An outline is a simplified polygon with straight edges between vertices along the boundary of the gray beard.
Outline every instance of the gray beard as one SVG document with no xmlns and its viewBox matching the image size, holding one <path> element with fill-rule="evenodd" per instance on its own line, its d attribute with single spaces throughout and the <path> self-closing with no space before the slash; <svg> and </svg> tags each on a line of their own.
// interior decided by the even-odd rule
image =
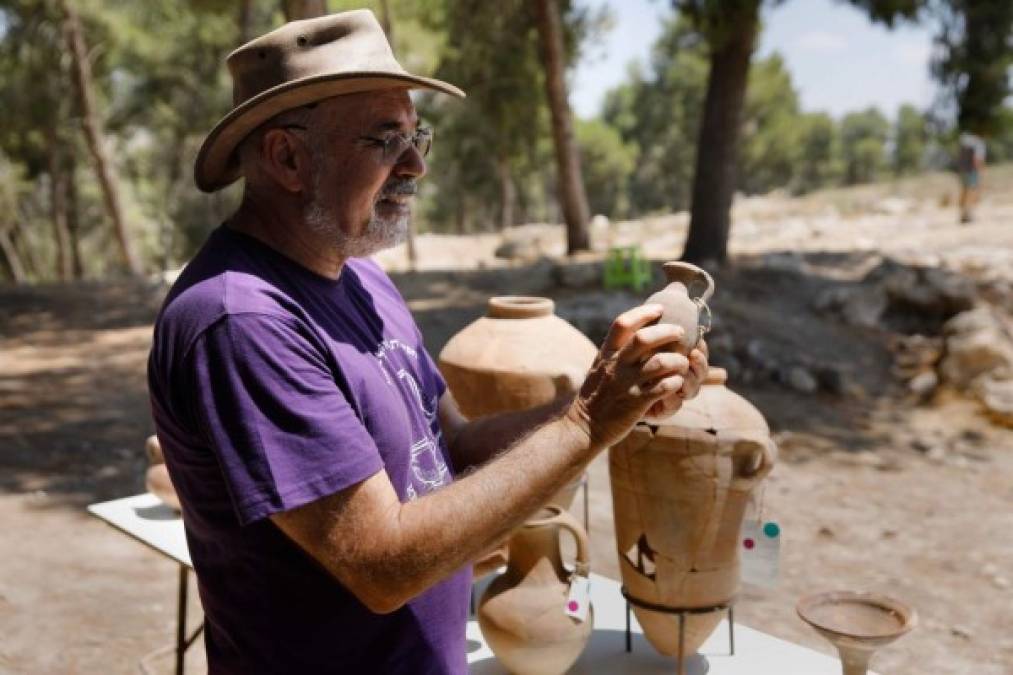
<svg viewBox="0 0 1013 675">
<path fill-rule="evenodd" d="M 368 257 L 382 250 L 396 246 L 406 240 L 410 216 L 401 215 L 390 218 L 381 217 L 374 210 L 363 232 L 356 236 L 350 236 L 338 227 L 336 217 L 332 210 L 320 203 L 316 195 L 304 210 L 304 219 L 311 231 L 330 244 L 343 257 Z"/>
<path fill-rule="evenodd" d="M 410 215 L 400 215 L 390 218 L 380 217 L 374 209 L 364 231 L 356 236 L 351 236 L 340 229 L 336 215 L 332 209 L 324 205 L 321 196 L 322 195 L 319 172 L 315 181 L 313 197 L 304 209 L 304 220 L 312 232 L 330 244 L 343 257 L 368 257 L 382 250 L 394 247 L 406 240 L 410 218 Z"/>
</svg>

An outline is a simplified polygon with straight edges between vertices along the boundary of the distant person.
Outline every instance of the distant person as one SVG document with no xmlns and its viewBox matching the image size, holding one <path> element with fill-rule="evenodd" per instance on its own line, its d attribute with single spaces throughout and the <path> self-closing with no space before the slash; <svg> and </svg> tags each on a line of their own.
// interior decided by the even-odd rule
<svg viewBox="0 0 1013 675">
<path fill-rule="evenodd" d="M 669 350 L 683 330 L 660 323 L 661 306 L 642 305 L 617 317 L 579 393 L 539 408 L 465 421 L 427 349 L 410 310 L 386 273 L 368 256 L 404 240 L 433 133 L 420 125 L 408 89 L 427 88 L 463 96 L 453 85 L 409 74 L 396 62 L 380 25 L 370 11 L 362 10 L 289 23 L 229 55 L 236 107 L 210 132 L 197 158 L 197 187 L 210 193 L 245 178 L 243 203 L 213 234 L 175 283 L 157 320 L 148 371 L 155 426 L 177 492 L 206 619 L 205 642 L 210 674 L 320 673 L 466 675 L 466 630 L 473 560 L 534 514 L 551 495 L 578 476 L 596 455 L 625 436 L 645 414 L 668 414 L 697 393 L 708 369 L 705 344 L 686 357 Z"/>
<path fill-rule="evenodd" d="M 970 223 L 973 219 L 973 211 L 980 199 L 982 175 L 984 170 L 986 155 L 986 145 L 982 138 L 970 132 L 963 132 L 959 138 L 959 148 L 957 162 L 957 167 L 961 184 L 961 190 L 959 203 L 961 223 Z"/>
</svg>

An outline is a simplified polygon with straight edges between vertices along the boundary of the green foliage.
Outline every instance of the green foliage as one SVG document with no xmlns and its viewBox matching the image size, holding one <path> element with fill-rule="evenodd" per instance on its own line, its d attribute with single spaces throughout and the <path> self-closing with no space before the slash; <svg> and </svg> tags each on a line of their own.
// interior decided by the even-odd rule
<svg viewBox="0 0 1013 675">
<path fill-rule="evenodd" d="M 744 125 L 740 140 L 738 189 L 748 193 L 763 193 L 786 185 L 795 173 L 800 160 L 799 111 L 798 97 L 781 57 L 775 54 L 768 58 L 753 63 L 750 73 L 744 115 Z"/>
<path fill-rule="evenodd" d="M 918 172 L 923 168 L 929 137 L 927 122 L 923 114 L 912 105 L 903 105 L 899 109 L 893 135 L 893 152 L 892 161 L 894 173 L 899 176 Z"/>
<path fill-rule="evenodd" d="M 1013 94 L 1011 75 L 1013 62 L 1013 3 L 1006 0 L 939 0 L 937 11 L 942 27 L 937 39 L 938 55 L 933 64 L 933 73 L 945 88 L 949 99 L 957 108 L 957 125 L 960 130 L 973 132 L 986 137 L 1001 136 L 1008 128 L 1009 119 L 1003 109 L 1004 101 Z"/>
<path fill-rule="evenodd" d="M 900 20 L 915 20 L 927 4 L 927 0 L 845 0 L 851 4 L 864 10 L 869 16 L 872 21 L 882 23 L 891 28 Z"/>
<path fill-rule="evenodd" d="M 890 126 L 888 121 L 876 108 L 870 108 L 865 111 L 850 113 L 843 118 L 841 124 L 841 136 L 843 148 L 844 180 L 848 185 L 875 181 L 882 175 L 887 164 L 886 149 Z"/>
<path fill-rule="evenodd" d="M 585 185 L 592 214 L 604 214 L 612 219 L 625 217 L 630 211 L 626 189 L 627 180 L 633 169 L 635 162 L 634 150 L 623 142 L 617 130 L 600 120 L 578 120 L 576 135 L 580 149 Z"/>
<path fill-rule="evenodd" d="M 695 162 L 696 138 L 705 93 L 708 64 L 704 42 L 699 35 L 691 31 L 685 22 L 672 18 L 653 48 L 649 69 L 645 74 L 631 69 L 628 82 L 607 94 L 603 112 L 605 121 L 616 128 L 624 142 L 636 151 L 636 162 L 629 180 L 630 208 L 632 214 L 642 214 L 662 210 L 686 208 L 689 202 L 693 166 Z"/>
<path fill-rule="evenodd" d="M 830 116 L 825 113 L 809 113 L 800 116 L 798 128 L 798 161 L 792 183 L 793 190 L 797 193 L 806 193 L 820 188 L 838 184 L 843 174 L 843 161 L 840 135 L 838 126 Z"/>
</svg>

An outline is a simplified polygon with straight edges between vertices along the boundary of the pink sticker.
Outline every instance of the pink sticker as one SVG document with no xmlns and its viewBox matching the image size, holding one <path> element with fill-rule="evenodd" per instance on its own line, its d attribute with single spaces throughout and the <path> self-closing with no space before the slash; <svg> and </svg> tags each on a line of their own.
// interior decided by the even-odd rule
<svg viewBox="0 0 1013 675">
<path fill-rule="evenodd" d="M 748 538 L 743 541 L 743 543 L 744 547 L 748 550 L 750 550 L 754 548 L 755 543 L 753 539 L 749 538 Z"/>
<path fill-rule="evenodd" d="M 577 611 L 579 607 L 579 603 L 576 601 L 571 600 L 568 604 L 568 609 L 573 612 Z"/>
</svg>

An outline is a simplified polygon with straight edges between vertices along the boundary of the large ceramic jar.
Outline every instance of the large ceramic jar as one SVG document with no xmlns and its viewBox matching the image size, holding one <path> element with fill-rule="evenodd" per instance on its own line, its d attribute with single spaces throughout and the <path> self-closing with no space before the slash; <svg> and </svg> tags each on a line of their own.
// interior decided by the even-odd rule
<svg viewBox="0 0 1013 675">
<path fill-rule="evenodd" d="M 589 576 L 588 535 L 573 517 L 556 505 L 550 505 L 514 532 L 509 542 L 509 563 L 505 572 L 493 580 L 481 598 L 477 614 L 482 634 L 499 661 L 512 673 L 523 675 L 559 675 L 566 672 L 583 651 L 593 629 L 593 608 L 588 608 L 587 620 L 581 621 L 566 613 L 572 574 L 562 565 L 560 546 L 561 530 L 569 530 L 576 542 L 576 558 L 573 575 Z"/>
<path fill-rule="evenodd" d="M 511 296 L 489 298 L 486 316 L 479 318 L 451 338 L 439 355 L 439 366 L 463 414 L 471 419 L 490 414 L 525 409 L 548 403 L 562 395 L 575 392 L 580 386 L 597 353 L 595 345 L 574 327 L 554 314 L 554 302 L 547 298 Z"/>
<path fill-rule="evenodd" d="M 609 462 L 620 569 L 623 585 L 648 640 L 661 654 L 678 655 L 678 615 L 651 610 L 637 604 L 674 609 L 704 609 L 726 605 L 734 600 L 740 588 L 739 538 L 744 515 L 751 493 L 772 467 L 777 454 L 764 418 L 751 404 L 725 386 L 726 371 L 714 367 L 697 397 L 684 403 L 680 411 L 651 425 L 640 423 L 626 439 L 609 450 Z M 687 614 L 683 658 L 691 658 L 725 615 L 723 609 Z"/>
<path fill-rule="evenodd" d="M 597 349 L 592 342 L 573 326 L 554 314 L 554 302 L 547 298 L 519 296 L 502 296 L 489 298 L 486 315 L 471 323 L 451 338 L 439 355 L 439 367 L 464 416 L 473 419 L 490 414 L 527 409 L 548 403 L 562 396 L 575 393 L 581 385 L 597 354 Z M 502 546 L 476 562 L 475 577 L 481 576 L 501 566 L 506 560 L 506 547 Z M 548 500 L 567 509 L 571 505 L 580 483 L 579 478 Z"/>
</svg>

